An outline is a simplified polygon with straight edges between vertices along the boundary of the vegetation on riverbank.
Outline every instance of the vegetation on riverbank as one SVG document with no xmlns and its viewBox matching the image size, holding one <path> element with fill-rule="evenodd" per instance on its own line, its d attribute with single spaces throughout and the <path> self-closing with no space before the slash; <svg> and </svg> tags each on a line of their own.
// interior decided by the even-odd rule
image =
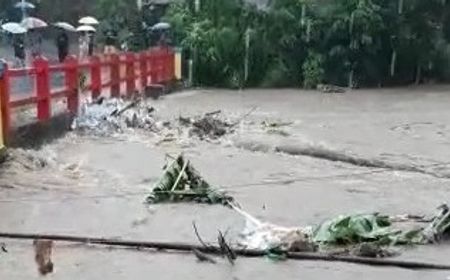
<svg viewBox="0 0 450 280">
<path fill-rule="evenodd" d="M 313 0 L 279 0 L 271 1 L 267 9 L 261 9 L 240 0 L 220 0 L 202 1 L 197 13 L 194 0 L 173 2 L 165 17 L 173 25 L 178 44 L 190 51 L 195 62 L 194 69 L 196 82 L 201 85 L 238 87 L 243 85 L 252 86 L 295 86 L 314 87 L 319 83 L 328 83 L 346 86 L 372 86 L 426 82 L 430 80 L 446 81 L 450 76 L 448 69 L 449 54 L 447 40 L 450 35 L 448 24 L 450 8 L 450 4 L 442 0 L 349 0 L 335 1 Z M 249 47 L 246 53 L 246 34 L 249 34 Z M 246 59 L 248 59 L 248 77 L 246 78 Z"/>
</svg>

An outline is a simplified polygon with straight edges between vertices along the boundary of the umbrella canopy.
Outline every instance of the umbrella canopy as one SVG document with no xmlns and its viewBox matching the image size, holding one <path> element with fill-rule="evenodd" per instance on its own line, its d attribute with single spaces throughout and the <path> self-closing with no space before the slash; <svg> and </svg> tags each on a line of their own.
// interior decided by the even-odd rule
<svg viewBox="0 0 450 280">
<path fill-rule="evenodd" d="M 6 23 L 1 26 L 2 29 L 13 34 L 22 34 L 27 32 L 27 29 L 22 26 L 18 23 L 12 22 L 8 22 L 10 23 Z"/>
<path fill-rule="evenodd" d="M 19 2 L 14 5 L 15 8 L 22 9 L 34 9 L 35 7 L 35 5 L 29 2 L 23 1 Z"/>
<path fill-rule="evenodd" d="M 152 30 L 161 30 L 170 29 L 171 25 L 169 23 L 163 22 L 159 22 L 161 23 L 158 23 L 152 26 Z"/>
<path fill-rule="evenodd" d="M 84 17 L 79 20 L 79 24 L 86 25 L 98 25 L 99 23 L 99 22 L 96 18 L 89 16 L 85 16 L 87 17 Z"/>
<path fill-rule="evenodd" d="M 43 28 L 48 26 L 46 22 L 38 18 L 32 17 L 28 17 L 21 21 L 22 28 L 23 27 L 27 29 L 34 29 Z"/>
<path fill-rule="evenodd" d="M 70 32 L 75 32 L 77 31 L 75 27 L 70 24 L 66 22 L 58 22 L 53 24 L 54 26 Z"/>
<path fill-rule="evenodd" d="M 79 26 L 76 30 L 78 32 L 96 32 L 96 29 L 93 27 L 89 25 L 83 25 Z"/>
</svg>

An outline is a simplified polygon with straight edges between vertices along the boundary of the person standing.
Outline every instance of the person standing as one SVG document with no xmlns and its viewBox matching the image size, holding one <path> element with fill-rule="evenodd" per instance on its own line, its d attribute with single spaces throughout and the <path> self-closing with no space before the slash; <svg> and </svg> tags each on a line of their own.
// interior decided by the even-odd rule
<svg viewBox="0 0 450 280">
<path fill-rule="evenodd" d="M 95 44 L 95 33 L 93 32 L 88 32 L 88 55 L 91 56 L 94 54 Z"/>
<path fill-rule="evenodd" d="M 85 59 L 88 55 L 89 44 L 88 39 L 88 34 L 85 32 L 84 32 L 80 34 L 79 39 L 79 58 L 81 59 Z"/>
<path fill-rule="evenodd" d="M 40 56 L 42 53 L 42 36 L 39 31 L 35 30 L 36 29 L 31 29 L 29 32 L 30 45 L 31 49 L 31 57 L 35 58 Z"/>
<path fill-rule="evenodd" d="M 65 31 L 61 31 L 57 37 L 56 42 L 57 47 L 58 51 L 58 56 L 59 62 L 63 62 L 67 56 L 69 51 L 69 38 L 66 32 Z"/>
<path fill-rule="evenodd" d="M 105 45 L 104 54 L 111 54 L 115 53 L 116 37 L 113 31 L 108 31 L 105 36 Z"/>
<path fill-rule="evenodd" d="M 13 36 L 13 43 L 14 55 L 17 63 L 19 67 L 24 67 L 25 65 L 25 56 L 26 58 L 25 51 L 25 47 L 24 42 L 23 35 L 18 34 Z"/>
</svg>

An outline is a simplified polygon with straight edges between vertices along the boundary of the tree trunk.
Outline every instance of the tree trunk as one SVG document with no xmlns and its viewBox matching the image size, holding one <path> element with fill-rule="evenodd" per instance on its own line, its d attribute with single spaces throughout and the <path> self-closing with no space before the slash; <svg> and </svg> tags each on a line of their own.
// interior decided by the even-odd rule
<svg viewBox="0 0 450 280">
<path fill-rule="evenodd" d="M 421 78 L 422 74 L 422 69 L 420 63 L 419 64 L 418 62 L 416 71 L 415 84 L 418 85 L 419 85 L 421 81 L 422 77 Z"/>
<path fill-rule="evenodd" d="M 390 68 L 390 76 L 393 77 L 395 76 L 396 65 L 397 57 L 397 52 L 394 50 L 392 54 Z"/>
</svg>

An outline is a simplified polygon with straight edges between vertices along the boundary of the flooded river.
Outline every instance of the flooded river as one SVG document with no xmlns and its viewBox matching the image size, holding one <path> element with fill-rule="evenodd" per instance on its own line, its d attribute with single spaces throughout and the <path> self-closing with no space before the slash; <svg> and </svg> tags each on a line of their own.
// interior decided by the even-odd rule
<svg viewBox="0 0 450 280">
<path fill-rule="evenodd" d="M 235 212 L 220 206 L 205 206 L 188 204 L 147 206 L 143 202 L 160 174 L 167 154 L 174 155 L 182 151 L 210 183 L 225 188 L 248 211 L 261 219 L 285 226 L 300 226 L 318 223 L 337 214 L 374 211 L 389 214 L 432 214 L 436 207 L 450 198 L 450 109 L 450 87 L 433 87 L 353 91 L 337 95 L 295 90 L 251 90 L 245 91 L 199 90 L 170 95 L 153 103 L 160 118 L 172 119 L 181 116 L 190 116 L 220 109 L 223 114 L 238 119 L 245 116 L 232 134 L 218 141 L 183 139 L 156 145 L 159 139 L 144 133 L 127 133 L 114 137 L 81 136 L 70 133 L 34 152 L 12 150 L 15 159 L 3 165 L 0 176 L 0 231 L 11 232 L 65 234 L 153 241 L 198 242 L 191 225 L 195 221 L 204 240 L 216 241 L 217 230 L 229 231 L 232 240 L 242 228 L 244 221 Z M 444 279 L 448 279 L 450 272 L 416 271 L 393 268 L 380 268 L 338 263 L 299 261 L 275 262 L 265 259 L 238 259 L 235 267 L 220 258 L 217 265 L 198 263 L 193 255 L 90 247 L 57 242 L 53 256 L 55 271 L 48 279 L 256 279 Z M 8 252 L 0 252 L 0 279 L 38 279 L 31 242 L 3 240 Z M 400 259 L 444 263 L 449 263 L 450 245 L 402 248 Z M 275 128 L 263 128 L 263 122 L 286 124 Z"/>
</svg>

